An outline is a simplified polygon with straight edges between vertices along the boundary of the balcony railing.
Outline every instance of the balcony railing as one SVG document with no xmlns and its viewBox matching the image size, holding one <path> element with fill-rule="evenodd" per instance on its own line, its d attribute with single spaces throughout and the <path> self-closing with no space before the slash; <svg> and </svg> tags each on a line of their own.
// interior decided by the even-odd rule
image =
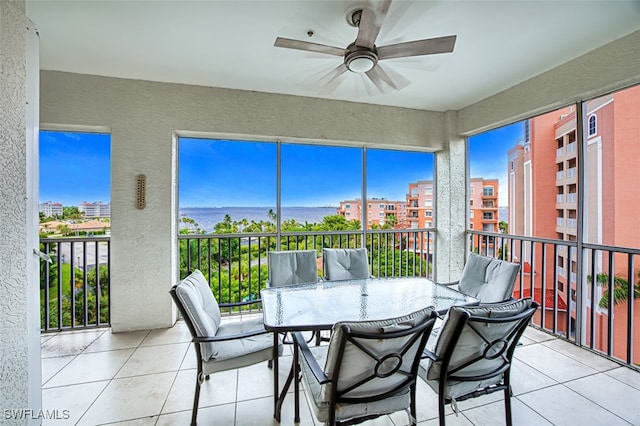
<svg viewBox="0 0 640 426">
<path fill-rule="evenodd" d="M 622 363 L 638 368 L 640 364 L 640 342 L 637 337 L 637 330 L 640 324 L 640 249 L 582 243 L 580 251 L 576 242 L 491 233 L 467 230 L 471 250 L 489 256 L 520 263 L 521 268 L 514 292 L 514 297 L 533 297 L 541 306 L 533 321 L 534 325 L 568 341 Z M 564 260 L 568 266 L 576 261 L 577 273 L 571 272 L 567 278 L 567 268 L 558 267 L 558 258 L 560 252 L 569 253 Z M 571 303 L 571 281 L 575 282 L 575 304 Z M 609 288 L 614 288 L 613 297 L 609 297 Z M 566 284 L 559 287 L 559 278 Z M 491 240 L 495 244 L 487 244 Z"/>
<path fill-rule="evenodd" d="M 40 238 L 40 250 L 49 256 L 51 262 L 42 260 L 40 264 L 40 322 L 42 331 L 52 331 L 110 326 L 110 236 L 105 236 L 91 237 L 59 238 Z"/>
<path fill-rule="evenodd" d="M 180 252 L 180 269 L 181 277 L 185 277 L 190 270 L 200 269 L 208 279 L 215 296 L 226 313 L 231 313 L 229 303 L 246 302 L 259 298 L 259 291 L 265 287 L 268 274 L 267 253 L 271 250 L 304 250 L 313 249 L 317 251 L 320 272 L 322 268 L 321 260 L 323 248 L 352 248 L 365 246 L 368 250 L 371 275 L 377 277 L 432 276 L 433 230 L 427 229 L 396 230 L 343 231 L 335 232 L 306 232 L 282 233 L 279 239 L 275 233 L 251 234 L 247 233 L 229 234 L 179 234 Z M 246 305 L 247 310 L 260 309 L 259 305 Z"/>
</svg>

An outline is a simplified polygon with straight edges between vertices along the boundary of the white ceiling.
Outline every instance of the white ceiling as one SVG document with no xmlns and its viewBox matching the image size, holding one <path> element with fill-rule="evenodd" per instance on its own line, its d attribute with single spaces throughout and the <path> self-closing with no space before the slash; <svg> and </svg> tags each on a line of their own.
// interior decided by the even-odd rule
<svg viewBox="0 0 640 426">
<path fill-rule="evenodd" d="M 354 1 L 331 0 L 247 1 L 202 0 L 198 1 L 56 0 L 27 0 L 27 15 L 35 22 L 40 34 L 41 69 L 108 76 L 327 98 L 439 111 L 457 110 L 539 74 L 640 28 L 640 2 L 636 1 L 410 1 L 394 0 L 377 41 L 378 46 L 399 42 L 458 34 L 454 53 L 384 61 L 387 66 L 411 81 L 410 85 L 399 91 L 371 96 L 366 92 L 358 74 L 351 74 L 331 95 L 321 95 L 315 84 L 317 75 L 339 65 L 341 58 L 273 47 L 275 37 L 280 36 L 345 47 L 355 39 L 357 30 L 346 24 L 344 12 Z M 306 34 L 311 28 L 315 34 L 311 40 Z"/>
</svg>

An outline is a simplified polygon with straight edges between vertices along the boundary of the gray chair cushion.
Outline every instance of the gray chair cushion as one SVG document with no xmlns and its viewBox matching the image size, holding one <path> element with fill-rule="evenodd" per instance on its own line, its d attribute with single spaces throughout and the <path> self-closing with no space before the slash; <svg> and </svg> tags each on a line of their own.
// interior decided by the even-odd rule
<svg viewBox="0 0 640 426">
<path fill-rule="evenodd" d="M 337 280 L 364 279 L 369 277 L 369 269 L 367 251 L 364 247 L 359 249 L 323 249 L 323 256 L 325 271 L 327 280 Z"/>
<path fill-rule="evenodd" d="M 267 360 L 272 359 L 274 341 L 272 332 L 259 335 L 224 341 L 214 342 L 215 353 L 211 358 L 203 359 L 203 370 L 205 374 L 248 366 L 260 362 Z M 229 323 L 222 323 L 219 328 L 216 337 L 240 334 L 260 330 L 265 330 L 262 316 Z M 282 354 L 282 348 L 280 345 L 278 353 Z"/>
<path fill-rule="evenodd" d="M 514 285 L 520 268 L 519 264 L 509 262 L 478 255 L 474 253 L 470 253 L 461 276 L 458 287 L 460 291 L 468 295 L 475 297 L 482 303 L 492 303 L 504 301 L 510 299 L 512 296 Z"/>
<path fill-rule="evenodd" d="M 426 308 L 399 318 L 375 321 L 349 322 L 342 322 L 334 325 L 329 346 L 312 347 L 311 350 L 319 365 L 324 365 L 324 370 L 329 378 L 335 374 L 340 348 L 338 342 L 343 338 L 342 326 L 347 325 L 351 330 L 378 333 L 410 328 L 430 318 L 433 308 Z M 353 343 L 345 342 L 337 385 L 339 389 L 345 389 L 372 374 L 375 362 Z M 339 404 L 336 413 L 336 420 L 343 420 L 368 414 L 384 414 L 408 409 L 410 404 L 410 394 L 408 390 L 383 400 L 359 404 Z M 329 405 L 333 382 L 322 386 L 316 381 L 306 362 L 301 362 L 308 388 L 313 399 L 313 408 L 319 421 L 326 421 L 329 417 Z M 389 353 L 397 352 L 414 334 L 398 338 L 382 340 L 359 339 L 359 343 L 379 356 Z M 356 389 L 348 394 L 349 397 L 359 397 L 378 393 L 382 390 L 390 390 L 406 377 L 394 374 L 385 379 L 378 379 Z M 404 355 L 401 370 L 410 373 L 412 364 L 417 355 L 418 341 Z"/>
<path fill-rule="evenodd" d="M 217 302 L 204 276 L 199 270 L 195 270 L 187 277 L 178 283 L 176 287 L 176 294 L 182 304 L 186 310 L 193 324 L 198 337 L 215 336 L 220 326 L 221 318 L 221 313 Z M 217 355 L 215 346 L 210 342 L 201 343 L 202 356 L 205 361 Z"/>
<path fill-rule="evenodd" d="M 297 250 L 295 251 L 272 251 L 268 252 L 269 279 L 269 286 L 275 287 L 301 283 L 310 283 L 318 281 L 318 270 L 315 250 Z"/>
<path fill-rule="evenodd" d="M 484 317 L 502 318 L 511 316 L 521 313 L 530 307 L 532 303 L 531 299 L 523 299 L 501 303 L 462 307 L 463 306 L 454 306 L 448 312 L 441 327 L 435 349 L 435 354 L 439 359 L 444 357 L 451 344 L 456 346 L 450 358 L 449 371 L 462 365 L 470 360 L 480 356 L 488 345 L 468 324 L 464 326 L 459 338 L 455 342 L 457 325 L 465 319 L 464 314 L 468 313 L 473 316 Z M 484 381 L 458 381 L 450 380 L 445 386 L 445 395 L 449 398 L 454 398 L 501 381 L 501 375 Z M 476 328 L 480 328 L 483 335 L 489 342 L 499 338 L 506 337 L 517 325 L 517 323 L 483 324 L 475 323 Z M 442 364 L 440 361 L 433 362 L 427 359 L 421 362 L 420 374 L 437 393 Z M 494 360 L 483 359 L 468 366 L 456 372 L 456 375 L 466 375 L 471 376 L 491 371 L 503 362 L 501 358 Z"/>
</svg>

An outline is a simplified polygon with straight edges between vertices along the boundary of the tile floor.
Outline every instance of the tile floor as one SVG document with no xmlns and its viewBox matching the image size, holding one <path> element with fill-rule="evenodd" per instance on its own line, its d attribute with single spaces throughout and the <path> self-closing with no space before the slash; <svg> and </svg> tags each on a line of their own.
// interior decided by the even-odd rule
<svg viewBox="0 0 640 426">
<path fill-rule="evenodd" d="M 69 419 L 44 421 L 43 425 L 189 425 L 195 375 L 195 357 L 187 328 L 181 321 L 172 328 L 167 329 L 114 334 L 105 329 L 45 334 L 42 338 L 43 409 L 67 411 Z M 530 327 L 522 338 L 523 345 L 516 349 L 513 377 L 514 425 L 640 425 L 640 374 Z M 263 363 L 254 366 L 215 374 L 202 388 L 198 421 L 202 425 L 273 425 L 272 371 Z M 456 417 L 448 408 L 447 425 L 504 425 L 504 408 L 500 393 L 458 403 L 462 413 Z M 418 420 L 420 425 L 437 425 L 437 395 L 421 380 L 418 387 Z M 395 414 L 368 422 L 373 425 L 403 425 L 409 423 L 405 413 Z M 293 424 L 293 398 L 291 394 L 285 401 L 281 425 Z M 301 406 L 301 425 L 317 424 L 304 397 Z M 291 365 L 290 351 L 280 360 L 281 384 Z"/>
</svg>

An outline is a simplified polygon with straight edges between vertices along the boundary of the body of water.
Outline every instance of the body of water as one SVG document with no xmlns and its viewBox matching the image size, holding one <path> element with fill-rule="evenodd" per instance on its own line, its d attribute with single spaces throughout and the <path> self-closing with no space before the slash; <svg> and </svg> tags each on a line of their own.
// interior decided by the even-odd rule
<svg viewBox="0 0 640 426">
<path fill-rule="evenodd" d="M 187 217 L 196 221 L 200 228 L 208 232 L 213 231 L 215 224 L 222 222 L 227 214 L 231 217 L 232 221 L 238 221 L 245 219 L 256 222 L 269 220 L 267 213 L 271 209 L 275 212 L 275 208 L 263 207 L 220 207 L 216 208 L 204 207 L 196 208 L 181 208 L 179 211 L 180 217 Z M 337 210 L 335 207 L 281 207 L 282 221 L 290 219 L 294 219 L 303 225 L 305 222 L 312 223 L 317 223 L 321 222 L 325 216 L 335 215 Z"/>
</svg>

